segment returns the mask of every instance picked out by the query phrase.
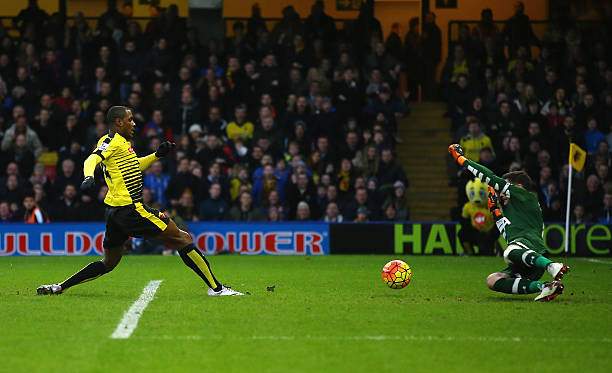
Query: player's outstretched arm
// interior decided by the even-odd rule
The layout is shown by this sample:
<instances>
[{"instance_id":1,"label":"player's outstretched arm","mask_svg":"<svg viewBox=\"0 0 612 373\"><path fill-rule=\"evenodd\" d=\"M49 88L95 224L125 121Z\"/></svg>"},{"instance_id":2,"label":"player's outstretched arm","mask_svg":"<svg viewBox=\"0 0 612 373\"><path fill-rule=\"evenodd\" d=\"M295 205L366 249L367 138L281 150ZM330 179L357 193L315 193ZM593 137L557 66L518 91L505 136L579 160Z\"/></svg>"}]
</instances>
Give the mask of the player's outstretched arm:
<instances>
[{"instance_id":1,"label":"player's outstretched arm","mask_svg":"<svg viewBox=\"0 0 612 373\"><path fill-rule=\"evenodd\" d=\"M168 141L164 141L166 142L161 143L155 153L152 153L144 157L138 157L139 167L142 172L147 169L158 159L164 157L173 150L176 144Z\"/></svg>"},{"instance_id":2,"label":"player's outstretched arm","mask_svg":"<svg viewBox=\"0 0 612 373\"><path fill-rule=\"evenodd\" d=\"M498 193L505 193L510 184L503 179L494 174L490 169L474 161L467 159L464 154L462 147L458 144L453 144L448 147L449 153L460 166L464 166L475 176L495 189Z\"/></svg>"},{"instance_id":3,"label":"player's outstretched arm","mask_svg":"<svg viewBox=\"0 0 612 373\"><path fill-rule=\"evenodd\" d=\"M97 153L93 153L84 161L84 165L83 169L85 177L81 185L81 190L86 190L94 186L95 183L94 176L95 169L102 159Z\"/></svg>"},{"instance_id":4,"label":"player's outstretched arm","mask_svg":"<svg viewBox=\"0 0 612 373\"><path fill-rule=\"evenodd\" d=\"M138 158L139 165L140 171L144 171L150 167L158 158L155 153L152 153L146 156Z\"/></svg>"}]
</instances>

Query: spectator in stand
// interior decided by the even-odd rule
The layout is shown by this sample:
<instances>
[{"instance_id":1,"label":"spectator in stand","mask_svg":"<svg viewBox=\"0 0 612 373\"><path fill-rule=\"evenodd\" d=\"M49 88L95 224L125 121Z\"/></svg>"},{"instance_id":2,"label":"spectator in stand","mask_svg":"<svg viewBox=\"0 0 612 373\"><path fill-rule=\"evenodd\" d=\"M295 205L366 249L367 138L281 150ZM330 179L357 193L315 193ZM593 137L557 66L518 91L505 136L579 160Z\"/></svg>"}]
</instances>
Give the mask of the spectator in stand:
<instances>
[{"instance_id":1,"label":"spectator in stand","mask_svg":"<svg viewBox=\"0 0 612 373\"><path fill-rule=\"evenodd\" d=\"M580 204L576 204L572 212L573 214L571 220L572 224L584 224L592 222L592 221L586 214L584 206Z\"/></svg>"},{"instance_id":2,"label":"spectator in stand","mask_svg":"<svg viewBox=\"0 0 612 373\"><path fill-rule=\"evenodd\" d=\"M42 210L38 205L35 199L34 193L29 192L25 194L23 201L24 215L24 222L27 224L41 224L49 222L49 219L45 211Z\"/></svg>"},{"instance_id":3,"label":"spectator in stand","mask_svg":"<svg viewBox=\"0 0 612 373\"><path fill-rule=\"evenodd\" d=\"M193 193L199 193L201 181L197 177L193 175L190 169L190 160L187 158L182 158L178 163L176 174L171 177L165 190L167 202L168 202L170 206L178 206L180 198L186 190L190 190Z\"/></svg>"},{"instance_id":4,"label":"spectator in stand","mask_svg":"<svg viewBox=\"0 0 612 373\"><path fill-rule=\"evenodd\" d=\"M59 197L63 194L67 185L80 185L82 178L80 172L81 171L77 171L75 163L72 159L66 159L61 162L61 170L55 179L53 185L55 195Z\"/></svg>"},{"instance_id":5,"label":"spectator in stand","mask_svg":"<svg viewBox=\"0 0 612 373\"><path fill-rule=\"evenodd\" d=\"M354 195L354 199L348 203L342 212L342 214L347 221L354 221L358 218L359 212L366 214L365 218L370 219L376 219L378 210L376 206L369 201L367 191L365 187L361 187L356 189Z\"/></svg>"},{"instance_id":6,"label":"spectator in stand","mask_svg":"<svg viewBox=\"0 0 612 373\"><path fill-rule=\"evenodd\" d=\"M234 112L235 117L234 121L229 123L226 130L228 138L233 141L239 141L247 142L252 139L254 131L254 127L253 123L247 120L247 110L246 105L242 104L237 106Z\"/></svg>"},{"instance_id":7,"label":"spectator in stand","mask_svg":"<svg viewBox=\"0 0 612 373\"><path fill-rule=\"evenodd\" d=\"M179 135L186 134L192 125L201 121L200 108L198 102L194 99L192 91L186 87L182 91L180 97L180 101L176 111L173 131L175 135Z\"/></svg>"},{"instance_id":8,"label":"spectator in stand","mask_svg":"<svg viewBox=\"0 0 612 373\"><path fill-rule=\"evenodd\" d=\"M455 45L451 58L450 54L442 73L441 83L446 91L447 97L450 97L450 91L452 84L457 83L461 76L467 77L468 79L474 76L473 66L466 56L464 48L460 45Z\"/></svg>"},{"instance_id":9,"label":"spectator in stand","mask_svg":"<svg viewBox=\"0 0 612 373\"><path fill-rule=\"evenodd\" d=\"M486 134L482 133L479 122L473 118L468 124L468 134L460 139L460 144L463 148L465 152L466 157L470 159L479 159L480 151L485 148L494 149L490 138Z\"/></svg>"},{"instance_id":10,"label":"spectator in stand","mask_svg":"<svg viewBox=\"0 0 612 373\"><path fill-rule=\"evenodd\" d=\"M62 194L57 200L53 207L52 220L57 221L76 222L81 220L82 213L81 209L82 209L80 201L78 199L77 190L75 184L66 184Z\"/></svg>"},{"instance_id":11,"label":"spectator in stand","mask_svg":"<svg viewBox=\"0 0 612 373\"><path fill-rule=\"evenodd\" d=\"M230 209L229 214L232 221L240 221L244 222L249 221L260 221L264 220L264 216L259 209L253 208L252 198L249 192L244 191L240 195L238 200L238 204Z\"/></svg>"},{"instance_id":12,"label":"spectator in stand","mask_svg":"<svg viewBox=\"0 0 612 373\"><path fill-rule=\"evenodd\" d=\"M581 200L587 211L596 212L601 203L603 199L604 193L599 180L596 175L589 175L586 180L586 187L581 196L579 200Z\"/></svg>"},{"instance_id":13,"label":"spectator in stand","mask_svg":"<svg viewBox=\"0 0 612 373\"><path fill-rule=\"evenodd\" d=\"M511 55L514 55L519 47L524 47L529 51L531 45L538 45L539 42L532 29L529 17L524 12L524 3L519 1L515 3L515 14L506 21L506 25L503 31L505 40Z\"/></svg>"},{"instance_id":14,"label":"spectator in stand","mask_svg":"<svg viewBox=\"0 0 612 373\"><path fill-rule=\"evenodd\" d=\"M0 195L2 195L4 199L10 203L11 209L13 212L17 211L22 201L23 197L23 192L21 188L25 185L20 185L17 175L8 175L5 179L4 185L0 186Z\"/></svg>"},{"instance_id":15,"label":"spectator in stand","mask_svg":"<svg viewBox=\"0 0 612 373\"><path fill-rule=\"evenodd\" d=\"M362 223L367 222L370 220L369 215L370 215L370 211L365 207L359 207L357 210L356 215L356 219L355 217L354 222L358 223Z\"/></svg>"},{"instance_id":16,"label":"spectator in stand","mask_svg":"<svg viewBox=\"0 0 612 373\"><path fill-rule=\"evenodd\" d=\"M402 181L396 181L393 186L393 190L392 194L388 197L383 206L387 206L387 208L383 207L383 211L386 219L390 219L396 221L406 221L410 219L409 204L405 186ZM387 209L391 205L393 212L392 216L387 214Z\"/></svg>"},{"instance_id":17,"label":"spectator in stand","mask_svg":"<svg viewBox=\"0 0 612 373\"><path fill-rule=\"evenodd\" d=\"M362 100L361 88L356 79L352 68L345 68L342 74L342 79L334 85L334 103L341 120L347 118L355 113L360 111Z\"/></svg>"},{"instance_id":18,"label":"spectator in stand","mask_svg":"<svg viewBox=\"0 0 612 373\"><path fill-rule=\"evenodd\" d=\"M167 206L166 191L170 182L170 176L163 172L163 165L159 160L153 163L144 176L143 184L151 193L152 201L150 202L159 204L159 206Z\"/></svg>"},{"instance_id":19,"label":"spectator in stand","mask_svg":"<svg viewBox=\"0 0 612 373\"><path fill-rule=\"evenodd\" d=\"M254 178L255 179L252 192L255 203L255 205L260 206L266 201L268 201L269 195L274 191L280 193L283 186L275 173L275 170L272 164L268 163L263 166L263 171L261 175Z\"/></svg>"},{"instance_id":20,"label":"spectator in stand","mask_svg":"<svg viewBox=\"0 0 612 373\"><path fill-rule=\"evenodd\" d=\"M15 221L13 212L11 210L9 203L6 201L0 201L0 223L7 223Z\"/></svg>"},{"instance_id":21,"label":"spectator in stand","mask_svg":"<svg viewBox=\"0 0 612 373\"><path fill-rule=\"evenodd\" d=\"M178 216L185 222L192 221L197 221L198 219L194 202L193 193L188 188L182 192L177 204L173 206L172 213L173 215Z\"/></svg>"},{"instance_id":22,"label":"spectator in stand","mask_svg":"<svg viewBox=\"0 0 612 373\"><path fill-rule=\"evenodd\" d=\"M36 132L28 126L26 115L20 115L15 119L15 123L6 130L2 139L1 150L4 151L11 151L15 146L15 140L18 134L24 135L26 139L26 147L37 157L42 153L42 144Z\"/></svg>"},{"instance_id":23,"label":"spectator in stand","mask_svg":"<svg viewBox=\"0 0 612 373\"><path fill-rule=\"evenodd\" d=\"M32 127L39 137L43 146L43 150L48 151L54 151L58 149L59 140L59 136L55 121L51 116L51 112L47 109L41 108L37 116L37 120Z\"/></svg>"},{"instance_id":24,"label":"spectator in stand","mask_svg":"<svg viewBox=\"0 0 612 373\"><path fill-rule=\"evenodd\" d=\"M428 100L435 99L437 96L436 72L441 60L442 43L441 30L435 23L436 17L435 13L429 11L425 16L423 26L422 39L423 59L424 61L423 78L424 98Z\"/></svg>"},{"instance_id":25,"label":"spectator in stand","mask_svg":"<svg viewBox=\"0 0 612 373\"><path fill-rule=\"evenodd\" d=\"M309 176L304 172L292 175L291 182L288 184L286 194L287 198L288 216L290 220L294 220L296 216L298 203L302 201L306 202L309 206L316 207L316 190ZM317 211L311 211L313 216L317 215Z\"/></svg>"},{"instance_id":26,"label":"spectator in stand","mask_svg":"<svg viewBox=\"0 0 612 373\"><path fill-rule=\"evenodd\" d=\"M377 179L380 187L382 188L393 185L397 181L401 181L406 187L408 184L408 180L402 166L395 161L392 149L388 148L384 148L381 152L381 156L379 164L378 169Z\"/></svg>"},{"instance_id":27,"label":"spectator in stand","mask_svg":"<svg viewBox=\"0 0 612 373\"><path fill-rule=\"evenodd\" d=\"M340 213L337 203L333 202L329 202L325 210L325 214L323 218L323 221L330 223L340 223L344 221L343 217Z\"/></svg>"},{"instance_id":28,"label":"spectator in stand","mask_svg":"<svg viewBox=\"0 0 612 373\"><path fill-rule=\"evenodd\" d=\"M210 106L208 113L208 119L204 123L204 132L208 135L214 135L220 138L224 136L228 124L222 117L221 108L218 106Z\"/></svg>"},{"instance_id":29,"label":"spectator in stand","mask_svg":"<svg viewBox=\"0 0 612 373\"><path fill-rule=\"evenodd\" d=\"M392 203L385 203L382 208L383 214L382 220L385 221L390 222L399 221L403 220L398 217L396 208L394 204Z\"/></svg>"},{"instance_id":30,"label":"spectator in stand","mask_svg":"<svg viewBox=\"0 0 612 373\"><path fill-rule=\"evenodd\" d=\"M32 173L34 166L35 158L33 152L28 148L25 134L18 134L15 139L13 146L0 157L0 167L11 162L15 162L21 171L26 175L28 175Z\"/></svg>"},{"instance_id":31,"label":"spectator in stand","mask_svg":"<svg viewBox=\"0 0 612 373\"><path fill-rule=\"evenodd\" d=\"M223 198L227 198L229 188L227 178L222 169L221 164L217 163L211 163L208 169L208 174L199 180L194 180L200 184L201 184L200 189L199 195L208 197L208 192L210 185L214 183L218 183L221 185Z\"/></svg>"},{"instance_id":32,"label":"spectator in stand","mask_svg":"<svg viewBox=\"0 0 612 373\"><path fill-rule=\"evenodd\" d=\"M405 62L405 68L408 75L408 89L411 95L415 99L417 99L418 93L418 87L423 85L423 74L426 69L423 57L423 46L424 38L420 31L419 18L415 17L410 19L408 26L408 31L404 38L404 56L402 56ZM399 59L401 57L397 56L395 57Z\"/></svg>"},{"instance_id":33,"label":"spectator in stand","mask_svg":"<svg viewBox=\"0 0 612 373\"><path fill-rule=\"evenodd\" d=\"M596 216L597 222L601 224L605 224L609 225L612 224L612 192L608 192L604 195L603 200L602 207L597 211Z\"/></svg>"},{"instance_id":34,"label":"spectator in stand","mask_svg":"<svg viewBox=\"0 0 612 373\"><path fill-rule=\"evenodd\" d=\"M460 74L457 78L456 83L451 86L451 91L449 94L449 99L448 112L452 121L452 128L457 129L471 111L471 109L474 105L474 94L469 86L467 74ZM475 107L479 107L477 103Z\"/></svg>"},{"instance_id":35,"label":"spectator in stand","mask_svg":"<svg viewBox=\"0 0 612 373\"><path fill-rule=\"evenodd\" d=\"M311 220L311 216L309 204L303 201L300 201L297 206L296 219L298 221L306 221Z\"/></svg>"},{"instance_id":36,"label":"spectator in stand","mask_svg":"<svg viewBox=\"0 0 612 373\"><path fill-rule=\"evenodd\" d=\"M589 155L593 155L596 151L598 147L600 142L605 141L605 137L603 133L598 130L597 122L595 118L590 118L587 122L587 129L584 135L584 142L586 146L586 150Z\"/></svg>"}]
</instances>

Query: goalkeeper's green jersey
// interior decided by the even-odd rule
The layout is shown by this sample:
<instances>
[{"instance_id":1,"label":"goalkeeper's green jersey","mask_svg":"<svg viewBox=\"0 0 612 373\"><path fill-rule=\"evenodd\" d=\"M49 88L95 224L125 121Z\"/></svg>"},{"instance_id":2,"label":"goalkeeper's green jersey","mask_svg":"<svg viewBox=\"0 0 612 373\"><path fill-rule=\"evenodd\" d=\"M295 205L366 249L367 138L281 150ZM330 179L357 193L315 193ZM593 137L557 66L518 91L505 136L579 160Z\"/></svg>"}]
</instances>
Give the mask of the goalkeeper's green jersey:
<instances>
[{"instance_id":1,"label":"goalkeeper's green jersey","mask_svg":"<svg viewBox=\"0 0 612 373\"><path fill-rule=\"evenodd\" d=\"M541 254L547 251L543 238L543 225L542 212L539 204L537 195L521 187L516 186L497 176L489 169L477 163L470 160L466 160L465 165L469 171L481 180L494 188L498 194L503 195L508 198L508 202L502 209L504 217L496 223L501 233L509 244L516 244L535 251Z\"/></svg>"}]
</instances>

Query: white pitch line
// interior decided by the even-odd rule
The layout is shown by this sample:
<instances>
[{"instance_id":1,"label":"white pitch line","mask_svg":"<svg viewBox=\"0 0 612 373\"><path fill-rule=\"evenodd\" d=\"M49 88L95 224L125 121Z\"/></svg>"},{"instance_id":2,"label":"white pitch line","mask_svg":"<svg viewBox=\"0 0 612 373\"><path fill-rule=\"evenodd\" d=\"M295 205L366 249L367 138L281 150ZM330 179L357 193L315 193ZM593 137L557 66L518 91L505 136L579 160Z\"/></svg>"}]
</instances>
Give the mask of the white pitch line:
<instances>
[{"instance_id":1,"label":"white pitch line","mask_svg":"<svg viewBox=\"0 0 612 373\"><path fill-rule=\"evenodd\" d=\"M138 325L139 319L146 308L153 298L160 285L163 280L152 280L144 288L140 296L125 313L123 317L110 337L113 339L125 339L129 338Z\"/></svg>"},{"instance_id":2,"label":"white pitch line","mask_svg":"<svg viewBox=\"0 0 612 373\"><path fill-rule=\"evenodd\" d=\"M605 264L612 265L612 261L607 261L598 259L588 258L580 258L580 260L594 263Z\"/></svg>"},{"instance_id":3,"label":"white pitch line","mask_svg":"<svg viewBox=\"0 0 612 373\"><path fill-rule=\"evenodd\" d=\"M406 341L429 342L509 342L513 343L534 342L546 343L551 342L585 343L589 342L594 343L612 343L612 338L605 337L595 338L557 338L535 337L499 336L444 336L422 335L371 335L337 336L320 336L302 335L298 336L286 335L256 335L254 336L234 336L233 339L244 340L268 340L293 341L306 340L329 341L386 341L401 340ZM205 336L195 335L184 335L180 336L163 335L157 336L136 337L143 339L166 340L221 340L227 338L226 336L219 336L209 335Z\"/></svg>"}]
</instances>

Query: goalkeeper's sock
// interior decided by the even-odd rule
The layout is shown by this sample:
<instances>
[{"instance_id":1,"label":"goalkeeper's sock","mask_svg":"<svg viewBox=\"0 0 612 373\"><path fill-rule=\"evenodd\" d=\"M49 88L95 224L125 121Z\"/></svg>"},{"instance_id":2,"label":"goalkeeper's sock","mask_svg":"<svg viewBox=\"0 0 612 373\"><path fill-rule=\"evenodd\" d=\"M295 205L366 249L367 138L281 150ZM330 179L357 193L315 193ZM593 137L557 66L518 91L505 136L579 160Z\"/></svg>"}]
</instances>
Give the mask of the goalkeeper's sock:
<instances>
[{"instance_id":1,"label":"goalkeeper's sock","mask_svg":"<svg viewBox=\"0 0 612 373\"><path fill-rule=\"evenodd\" d=\"M545 269L552 261L538 253L532 250L526 249L512 248L504 252L504 257L506 261L515 264L523 264L529 267L535 267Z\"/></svg>"},{"instance_id":2,"label":"goalkeeper's sock","mask_svg":"<svg viewBox=\"0 0 612 373\"><path fill-rule=\"evenodd\" d=\"M544 284L543 282L530 280L521 278L503 278L496 281L493 287L494 291L510 294L528 294L540 292Z\"/></svg>"},{"instance_id":3,"label":"goalkeeper's sock","mask_svg":"<svg viewBox=\"0 0 612 373\"><path fill-rule=\"evenodd\" d=\"M96 278L101 276L106 273L109 272L105 264L101 261L98 261L90 263L78 272L73 275L60 284L63 291L71 287L79 284L85 282L90 281Z\"/></svg>"},{"instance_id":4,"label":"goalkeeper's sock","mask_svg":"<svg viewBox=\"0 0 612 373\"><path fill-rule=\"evenodd\" d=\"M222 287L221 283L217 281L211 270L208 262L201 252L197 249L193 243L178 251L180 256L185 264L193 270L196 274L202 278L209 288L213 289L215 291L220 291Z\"/></svg>"}]
</instances>

